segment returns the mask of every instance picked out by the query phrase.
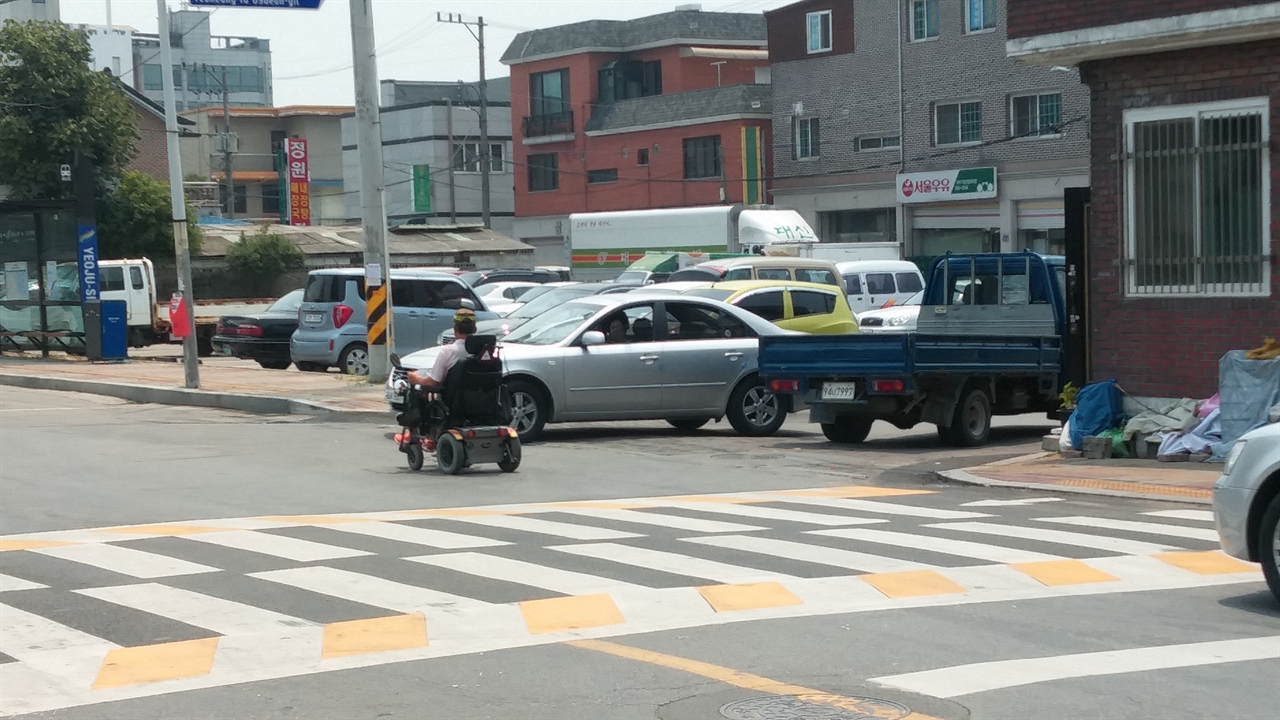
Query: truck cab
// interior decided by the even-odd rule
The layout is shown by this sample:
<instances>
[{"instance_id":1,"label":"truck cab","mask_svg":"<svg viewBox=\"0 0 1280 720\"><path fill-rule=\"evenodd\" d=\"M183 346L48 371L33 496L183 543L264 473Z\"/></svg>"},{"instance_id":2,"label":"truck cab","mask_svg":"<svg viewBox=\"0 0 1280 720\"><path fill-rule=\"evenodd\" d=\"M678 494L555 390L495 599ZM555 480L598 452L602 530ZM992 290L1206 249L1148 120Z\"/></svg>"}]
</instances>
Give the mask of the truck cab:
<instances>
[{"instance_id":1,"label":"truck cab","mask_svg":"<svg viewBox=\"0 0 1280 720\"><path fill-rule=\"evenodd\" d=\"M155 341L154 335L167 329L160 327L156 307L157 297L154 267L150 259L138 259L104 260L100 262L99 290L101 299L105 301L123 301L126 306L126 318L129 331L129 344L137 348Z\"/></svg>"}]
</instances>

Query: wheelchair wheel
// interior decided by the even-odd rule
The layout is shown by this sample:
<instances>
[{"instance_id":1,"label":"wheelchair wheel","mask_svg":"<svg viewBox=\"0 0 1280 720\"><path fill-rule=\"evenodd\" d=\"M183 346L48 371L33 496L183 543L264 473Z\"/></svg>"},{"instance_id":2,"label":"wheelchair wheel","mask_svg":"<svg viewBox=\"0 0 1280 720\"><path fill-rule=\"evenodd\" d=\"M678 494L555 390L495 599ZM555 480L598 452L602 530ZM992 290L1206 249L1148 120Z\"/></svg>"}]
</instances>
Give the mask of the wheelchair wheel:
<instances>
[{"instance_id":1,"label":"wheelchair wheel","mask_svg":"<svg viewBox=\"0 0 1280 720\"><path fill-rule=\"evenodd\" d=\"M409 469L413 471L418 471L422 468L424 461L424 452L422 446L417 443L411 443L406 448L407 460Z\"/></svg>"},{"instance_id":2,"label":"wheelchair wheel","mask_svg":"<svg viewBox=\"0 0 1280 720\"><path fill-rule=\"evenodd\" d=\"M508 473L513 472L519 467L521 460L521 447L519 438L510 438L504 445L504 458L498 462L501 471Z\"/></svg>"},{"instance_id":3,"label":"wheelchair wheel","mask_svg":"<svg viewBox=\"0 0 1280 720\"><path fill-rule=\"evenodd\" d=\"M437 465L441 472L451 475L455 475L461 472L466 463L466 454L465 445L451 434L446 432L441 435L438 441L436 452Z\"/></svg>"}]
</instances>

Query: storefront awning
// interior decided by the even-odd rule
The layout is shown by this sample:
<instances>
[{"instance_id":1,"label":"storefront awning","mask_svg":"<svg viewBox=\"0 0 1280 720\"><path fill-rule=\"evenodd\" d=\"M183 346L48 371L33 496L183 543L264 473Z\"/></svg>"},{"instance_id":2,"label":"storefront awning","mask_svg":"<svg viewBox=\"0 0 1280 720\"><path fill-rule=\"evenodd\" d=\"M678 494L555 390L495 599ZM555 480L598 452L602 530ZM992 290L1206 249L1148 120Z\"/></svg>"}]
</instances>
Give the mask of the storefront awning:
<instances>
[{"instance_id":1,"label":"storefront awning","mask_svg":"<svg viewBox=\"0 0 1280 720\"><path fill-rule=\"evenodd\" d=\"M241 183L266 182L277 181L279 178L279 173L272 171L233 171L232 176L233 182ZM222 182L225 177L225 173L221 172L216 172L211 174L211 179L215 181Z\"/></svg>"}]
</instances>

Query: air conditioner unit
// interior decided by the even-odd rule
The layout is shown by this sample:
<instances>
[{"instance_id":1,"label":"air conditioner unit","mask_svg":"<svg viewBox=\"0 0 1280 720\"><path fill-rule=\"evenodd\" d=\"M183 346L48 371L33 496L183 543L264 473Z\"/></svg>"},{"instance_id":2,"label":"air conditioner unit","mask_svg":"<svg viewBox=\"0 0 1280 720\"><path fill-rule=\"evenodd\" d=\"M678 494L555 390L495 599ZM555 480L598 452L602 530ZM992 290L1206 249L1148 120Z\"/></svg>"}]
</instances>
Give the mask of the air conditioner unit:
<instances>
[{"instance_id":1,"label":"air conditioner unit","mask_svg":"<svg viewBox=\"0 0 1280 720\"><path fill-rule=\"evenodd\" d=\"M793 115L799 116L804 114L804 107L803 102L797 102L793 104Z\"/></svg>"}]
</instances>

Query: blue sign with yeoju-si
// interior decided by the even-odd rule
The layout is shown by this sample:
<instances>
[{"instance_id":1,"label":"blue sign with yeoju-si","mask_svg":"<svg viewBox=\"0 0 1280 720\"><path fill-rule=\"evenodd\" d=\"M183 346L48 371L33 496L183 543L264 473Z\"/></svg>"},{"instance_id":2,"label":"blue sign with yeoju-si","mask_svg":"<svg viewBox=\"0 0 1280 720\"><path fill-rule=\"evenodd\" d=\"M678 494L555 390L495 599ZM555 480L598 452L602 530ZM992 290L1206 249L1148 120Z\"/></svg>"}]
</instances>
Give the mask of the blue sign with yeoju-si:
<instances>
[{"instance_id":1,"label":"blue sign with yeoju-si","mask_svg":"<svg viewBox=\"0 0 1280 720\"><path fill-rule=\"evenodd\" d=\"M81 299L81 303L95 303L100 302L99 286L99 257L96 227L91 225L78 225L77 229L78 241L78 248L77 255L79 268Z\"/></svg>"},{"instance_id":2,"label":"blue sign with yeoju-si","mask_svg":"<svg viewBox=\"0 0 1280 720\"><path fill-rule=\"evenodd\" d=\"M196 6L219 7L277 8L300 9L318 9L323 0L188 0L191 5Z\"/></svg>"}]
</instances>

